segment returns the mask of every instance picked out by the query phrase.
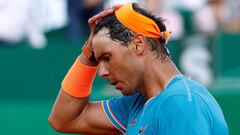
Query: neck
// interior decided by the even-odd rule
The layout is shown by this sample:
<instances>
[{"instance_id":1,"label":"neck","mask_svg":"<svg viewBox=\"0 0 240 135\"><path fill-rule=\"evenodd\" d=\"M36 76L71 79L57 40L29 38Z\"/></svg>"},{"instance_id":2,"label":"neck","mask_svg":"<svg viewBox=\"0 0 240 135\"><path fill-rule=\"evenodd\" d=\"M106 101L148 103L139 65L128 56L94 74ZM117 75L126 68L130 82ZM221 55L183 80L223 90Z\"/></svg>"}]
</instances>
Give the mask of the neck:
<instances>
[{"instance_id":1,"label":"neck","mask_svg":"<svg viewBox=\"0 0 240 135\"><path fill-rule=\"evenodd\" d=\"M178 71L178 70L173 62L168 58L166 58L166 61L162 62L155 60L157 61L148 61L146 64L146 66L143 79L144 77L142 88L141 86L140 91L144 94L147 99L149 99L155 96L161 92L165 89L169 82L174 76L182 74Z\"/></svg>"}]
</instances>

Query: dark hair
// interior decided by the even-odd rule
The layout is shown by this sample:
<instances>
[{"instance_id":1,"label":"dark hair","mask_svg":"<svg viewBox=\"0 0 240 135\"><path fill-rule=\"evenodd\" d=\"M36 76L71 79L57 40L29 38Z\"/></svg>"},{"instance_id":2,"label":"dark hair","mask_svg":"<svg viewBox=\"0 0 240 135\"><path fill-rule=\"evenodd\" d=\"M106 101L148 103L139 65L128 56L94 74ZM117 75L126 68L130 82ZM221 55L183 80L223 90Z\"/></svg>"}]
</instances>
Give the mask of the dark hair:
<instances>
[{"instance_id":1,"label":"dark hair","mask_svg":"<svg viewBox=\"0 0 240 135\"><path fill-rule=\"evenodd\" d=\"M112 40L120 42L122 45L127 46L133 38L136 33L132 31L120 23L116 17L115 14L111 14L111 15L104 17L96 26L94 30L94 32L95 34L103 28L107 28L109 31L108 35L109 34ZM169 55L165 39L161 38L154 38L146 37L146 39L149 44L151 51L153 51L155 55L156 53L157 58L159 58L163 60ZM158 26L161 31L166 31L166 27L163 19L159 17L160 18L155 17L150 11L139 6L138 4L134 3L133 4L133 9L137 12L153 20Z\"/></svg>"}]
</instances>

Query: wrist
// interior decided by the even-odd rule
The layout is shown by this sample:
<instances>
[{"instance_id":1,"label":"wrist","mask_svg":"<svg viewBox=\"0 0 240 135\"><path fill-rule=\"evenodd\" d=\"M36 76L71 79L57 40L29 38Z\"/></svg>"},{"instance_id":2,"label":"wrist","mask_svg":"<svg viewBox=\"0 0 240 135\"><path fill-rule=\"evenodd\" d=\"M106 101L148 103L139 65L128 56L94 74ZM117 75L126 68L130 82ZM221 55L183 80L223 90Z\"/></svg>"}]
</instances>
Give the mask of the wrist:
<instances>
[{"instance_id":1,"label":"wrist","mask_svg":"<svg viewBox=\"0 0 240 135\"><path fill-rule=\"evenodd\" d=\"M65 92L74 97L81 98L87 97L90 95L93 81L96 73L97 71L97 67L90 66L86 65L79 60L79 58L78 57L70 69L62 82L62 88Z\"/></svg>"},{"instance_id":2,"label":"wrist","mask_svg":"<svg viewBox=\"0 0 240 135\"><path fill-rule=\"evenodd\" d=\"M98 66L98 62L89 60L83 53L81 53L78 58L80 59L81 63L86 65L95 67Z\"/></svg>"},{"instance_id":3,"label":"wrist","mask_svg":"<svg viewBox=\"0 0 240 135\"><path fill-rule=\"evenodd\" d=\"M90 43L88 39L84 44L82 48L82 52L85 57L89 60L92 61L96 61L95 58L94 53L92 48L88 46L92 46L88 44L91 44L91 41Z\"/></svg>"},{"instance_id":4,"label":"wrist","mask_svg":"<svg viewBox=\"0 0 240 135\"><path fill-rule=\"evenodd\" d=\"M84 65L85 64L91 66L97 66L98 64L98 63L95 58L93 50L90 48L89 47L89 43L91 42L87 42L90 40L87 40L84 44L82 48L82 52L80 56L81 63L82 61Z\"/></svg>"}]
</instances>

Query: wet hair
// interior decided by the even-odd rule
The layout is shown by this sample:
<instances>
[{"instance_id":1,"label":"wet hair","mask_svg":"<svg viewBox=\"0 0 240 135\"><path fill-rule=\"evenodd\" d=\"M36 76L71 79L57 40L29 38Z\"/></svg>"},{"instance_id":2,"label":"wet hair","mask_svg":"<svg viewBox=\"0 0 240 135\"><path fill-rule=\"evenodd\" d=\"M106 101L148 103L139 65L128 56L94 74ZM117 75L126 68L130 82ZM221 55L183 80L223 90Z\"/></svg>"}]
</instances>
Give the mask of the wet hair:
<instances>
[{"instance_id":1,"label":"wet hair","mask_svg":"<svg viewBox=\"0 0 240 135\"><path fill-rule=\"evenodd\" d=\"M133 38L136 33L132 31L120 23L116 17L115 14L111 14L111 15L104 17L95 27L94 32L95 34L99 31L104 28L106 28L109 30L108 34L109 34L111 39L114 41L120 42L123 46L128 46L130 42ZM153 51L156 56L156 58L163 60L167 57L165 56L170 56L168 52L167 45L165 39L161 38L154 38L146 37L147 42L150 47L150 50ZM164 23L163 24L164 21L165 20L160 17L156 17L148 10L142 7L135 3L133 3L133 9L137 12L153 20L158 26L161 31L161 32L166 31L166 27Z\"/></svg>"}]
</instances>

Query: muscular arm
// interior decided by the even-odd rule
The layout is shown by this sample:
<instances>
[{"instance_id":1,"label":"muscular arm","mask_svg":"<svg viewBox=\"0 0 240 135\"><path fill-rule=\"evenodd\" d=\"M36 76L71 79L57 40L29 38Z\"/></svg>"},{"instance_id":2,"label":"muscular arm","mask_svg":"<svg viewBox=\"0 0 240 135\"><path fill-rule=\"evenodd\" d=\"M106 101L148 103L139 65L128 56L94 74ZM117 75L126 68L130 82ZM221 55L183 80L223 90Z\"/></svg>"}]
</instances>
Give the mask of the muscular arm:
<instances>
[{"instance_id":1,"label":"muscular arm","mask_svg":"<svg viewBox=\"0 0 240 135\"><path fill-rule=\"evenodd\" d=\"M88 99L86 98L79 99L72 97L67 94L62 90L61 90L58 96L55 104L51 113L49 117L49 122L51 126L55 129L60 132L69 133L75 133L96 134L119 134L119 131L113 127L109 121L107 119L104 113L100 102L90 103L88 103Z\"/></svg>"},{"instance_id":2,"label":"muscular arm","mask_svg":"<svg viewBox=\"0 0 240 135\"><path fill-rule=\"evenodd\" d=\"M88 101L88 97L86 98L76 98L71 96L66 93L61 89L53 107L52 111L49 117L49 122L52 127L59 132L67 133L71 133L96 134L119 134L120 132L110 123L105 115L100 102L89 103ZM84 64L89 64L86 60L83 55L79 55L81 60Z\"/></svg>"},{"instance_id":3,"label":"muscular arm","mask_svg":"<svg viewBox=\"0 0 240 135\"><path fill-rule=\"evenodd\" d=\"M120 133L108 120L104 113L102 106L100 102L90 103L88 101L88 97L86 98L76 98L71 96L66 93L61 89L58 96L52 109L52 111L49 117L49 122L52 127L56 130L60 132L68 133L95 134L93 135L100 134L108 135L113 134L118 134ZM94 16L89 19L88 21L90 28L90 35L88 41L86 45L90 50L94 51L92 47L92 41L94 28L97 21L106 16L113 13L115 9L109 9L105 10ZM93 66L97 66L99 62L88 59L85 55L81 54L79 57L81 62L86 65Z\"/></svg>"}]
</instances>

